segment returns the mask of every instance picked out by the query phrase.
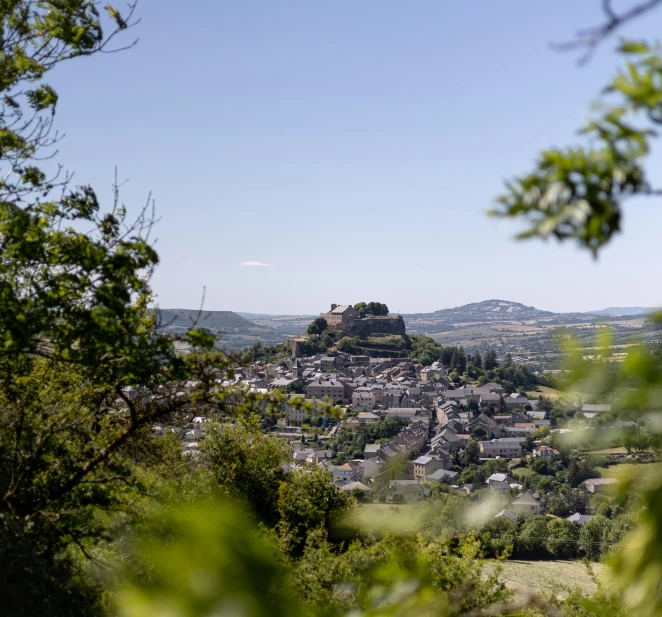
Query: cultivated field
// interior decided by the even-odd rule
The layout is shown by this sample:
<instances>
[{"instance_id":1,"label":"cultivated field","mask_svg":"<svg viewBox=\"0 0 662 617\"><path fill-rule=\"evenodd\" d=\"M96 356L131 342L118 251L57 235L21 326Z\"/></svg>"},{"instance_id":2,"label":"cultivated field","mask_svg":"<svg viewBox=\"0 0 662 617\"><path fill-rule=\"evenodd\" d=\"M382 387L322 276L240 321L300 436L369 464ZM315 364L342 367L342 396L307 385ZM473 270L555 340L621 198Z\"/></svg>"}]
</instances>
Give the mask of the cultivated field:
<instances>
[{"instance_id":1,"label":"cultivated field","mask_svg":"<svg viewBox=\"0 0 662 617\"><path fill-rule=\"evenodd\" d=\"M587 450L586 453L596 455L611 455L616 454L620 455L627 454L626 448L618 446L620 447L616 447L594 450Z\"/></svg>"},{"instance_id":2,"label":"cultivated field","mask_svg":"<svg viewBox=\"0 0 662 617\"><path fill-rule=\"evenodd\" d=\"M591 395L587 393L577 392L571 391L567 392L562 390L558 390L547 386L538 386L533 390L526 392L527 398L537 398L541 395L551 399L565 399L566 401L573 402L579 399L590 399Z\"/></svg>"},{"instance_id":3,"label":"cultivated field","mask_svg":"<svg viewBox=\"0 0 662 617\"><path fill-rule=\"evenodd\" d=\"M483 325L484 326L474 326L446 332L431 334L430 335L436 342L445 345L455 344L470 339L499 338L503 335L492 327Z\"/></svg>"},{"instance_id":4,"label":"cultivated field","mask_svg":"<svg viewBox=\"0 0 662 617\"><path fill-rule=\"evenodd\" d=\"M501 580L517 595L525 595L533 592L548 591L562 595L570 589L578 587L585 593L590 594L594 593L598 587L597 583L605 574L606 568L601 564L594 563L590 565L591 572L584 563L576 561L531 561L509 560L500 563L502 567ZM498 566L497 562L488 562L485 568L487 572L491 572Z\"/></svg>"},{"instance_id":5,"label":"cultivated field","mask_svg":"<svg viewBox=\"0 0 662 617\"><path fill-rule=\"evenodd\" d=\"M537 386L536 390L533 390L526 392L527 397L532 398L536 398L541 395L551 399L558 399L563 397L567 394L560 390L545 386Z\"/></svg>"}]
</instances>

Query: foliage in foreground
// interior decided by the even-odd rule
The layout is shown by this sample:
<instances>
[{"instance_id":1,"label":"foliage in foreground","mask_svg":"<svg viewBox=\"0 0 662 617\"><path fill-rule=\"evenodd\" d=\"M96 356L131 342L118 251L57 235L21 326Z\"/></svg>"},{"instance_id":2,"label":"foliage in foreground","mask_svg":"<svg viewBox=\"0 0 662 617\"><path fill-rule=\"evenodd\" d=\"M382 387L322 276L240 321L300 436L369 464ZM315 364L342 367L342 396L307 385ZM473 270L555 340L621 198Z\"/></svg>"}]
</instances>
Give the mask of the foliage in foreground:
<instances>
[{"instance_id":1,"label":"foliage in foreground","mask_svg":"<svg viewBox=\"0 0 662 617\"><path fill-rule=\"evenodd\" d=\"M481 577L478 542L466 538L458 548L452 550L447 542L421 536L417 538L388 537L378 541L353 541L345 551L339 551L327 542L323 529L310 534L302 556L295 560L282 555L273 536L266 529L259 532L249 524L243 514L226 502L196 502L187 506L161 511L143 524L140 534L131 541L130 558L124 562L123 582L115 597L119 615L148 617L164 614L195 616L230 613L252 615L340 615L349 610L366 615L388 614L403 615L413 611L417 614L458 615L507 599L508 594L495 576Z\"/></svg>"},{"instance_id":2,"label":"foliage in foreground","mask_svg":"<svg viewBox=\"0 0 662 617\"><path fill-rule=\"evenodd\" d=\"M150 300L149 276L159 259L149 241L150 220L144 213L131 225L116 190L112 206L105 211L91 186L72 188L67 178L49 178L37 165L54 141L49 135L58 96L43 78L60 62L97 53L131 23L110 6L104 19L92 0L15 1L0 3L3 31L0 62L0 165L0 339L0 586L4 614L95 615L116 612L127 615L290 614L341 614L350 609L366 614L469 615L487 606L492 614L507 614L503 589L494 578L481 579L476 539L447 540L434 535L372 537L368 531L337 528L335 516L353 505L320 472L284 474L280 452L270 443L263 448L239 427L211 437L199 461L184 461L176 439L154 436L149 428L158 420L181 426L192 414L231 419L272 412L281 402L277 395L261 397L228 385L234 366L223 354L213 352L213 337L194 329L185 336L194 351L184 359L176 353L173 339L162 334L147 308ZM524 182L504 204L513 215L534 210L548 214L558 237L573 236L596 251L618 227L617 197L646 189L636 158L645 152L647 135L629 129L616 111L589 129L606 138L608 148L600 154L547 156L539 176ZM661 481L657 477L643 493L648 510L634 536L634 551L619 553L615 566L639 614L659 614L659 548L662 544ZM660 61L647 47L623 48L641 54L641 62L613 84L633 109L645 109L657 123ZM641 409L659 405L659 359L632 355L624 370L640 381ZM618 600L575 598L558 606L569 615L618 614ZM535 598L520 609L553 611L551 603ZM241 449L245 445L271 467L267 474ZM451 360L459 374L467 360L458 350ZM586 175L579 184L572 172L577 161ZM92 565L105 574L92 576Z\"/></svg>"}]
</instances>

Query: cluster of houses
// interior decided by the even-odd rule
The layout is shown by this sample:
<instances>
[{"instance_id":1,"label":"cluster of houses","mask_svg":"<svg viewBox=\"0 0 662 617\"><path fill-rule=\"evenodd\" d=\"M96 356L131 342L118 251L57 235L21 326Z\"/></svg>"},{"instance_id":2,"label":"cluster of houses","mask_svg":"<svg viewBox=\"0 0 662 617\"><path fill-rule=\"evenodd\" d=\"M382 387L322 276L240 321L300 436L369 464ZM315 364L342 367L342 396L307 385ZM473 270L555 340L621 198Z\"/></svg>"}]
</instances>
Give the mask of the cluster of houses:
<instances>
[{"instance_id":1,"label":"cluster of houses","mask_svg":"<svg viewBox=\"0 0 662 617\"><path fill-rule=\"evenodd\" d=\"M539 494L530 489L523 492L513 500L509 507L498 512L494 517L507 519L514 522L518 517L543 514L547 507L546 503ZM523 487L515 482L507 473L495 473L485 481L489 489L504 492L510 489L517 489L521 491ZM592 493L600 493L605 492L618 481L614 478L598 478L584 481L585 490ZM594 515L581 514L577 512L566 518L578 526L582 526L592 519Z\"/></svg>"},{"instance_id":2,"label":"cluster of houses","mask_svg":"<svg viewBox=\"0 0 662 617\"><path fill-rule=\"evenodd\" d=\"M395 479L406 479L412 477L407 470L412 464L408 462L406 468L400 464L412 453L420 452L429 440L431 416L422 415L415 418L394 437L386 443L365 445L364 458L347 462L341 465L332 465L333 452L320 447L316 448L307 447L299 443L292 443L293 461L297 463L314 463L324 466L332 476L334 484L345 490L351 490L358 488L368 493L372 491L365 483L383 482ZM450 477L454 477L458 473L449 471ZM444 469L444 465L437 463L439 469Z\"/></svg>"},{"instance_id":3,"label":"cluster of houses","mask_svg":"<svg viewBox=\"0 0 662 617\"><path fill-rule=\"evenodd\" d=\"M481 461L500 458L514 459L523 458L528 435L542 427L551 426L546 412L537 409L537 402L517 393L506 393L498 383L487 383L478 387L450 389L447 371L439 362L424 368L408 360L373 358L340 354L332 359L325 356L294 359L291 363L302 371L304 392L297 394L313 400L326 396L346 406L349 412L342 422L347 426L370 425L390 417L406 418L408 425L388 443L368 443L362 457L337 466L332 463L333 453L319 446L322 457L312 448L300 448L295 443L295 459L305 458L307 462L315 461L327 468L335 484L345 491L360 490L369 494L376 484L387 481L389 496L399 492L406 503L424 500L429 482L455 483L459 474L455 463L458 455L472 438L479 441ZM495 474L487 481L487 488L502 491L515 488L520 494L502 515L509 517L543 512L546 506L540 496L525 489L511 478ZM536 445L531 456L554 460L560 453L547 445ZM303 411L292 409L285 412L284 423L300 427ZM598 492L612 481L607 478L586 481L586 491ZM586 406L585 414L608 412L609 406ZM478 487L463 485L456 490L470 492ZM407 464L393 465L394 461L403 461ZM581 518L578 525L589 519Z\"/></svg>"},{"instance_id":4,"label":"cluster of houses","mask_svg":"<svg viewBox=\"0 0 662 617\"><path fill-rule=\"evenodd\" d=\"M339 353L333 356L294 357L275 363L258 362L246 367L238 367L232 382L257 393L281 389L288 394L288 403L284 404L279 424L273 431L291 440L292 465L322 465L328 470L337 486L348 491L358 489L368 493L376 483L388 482L389 494L400 493L404 501L419 501L425 498L425 486L434 481L454 484L459 473L455 464L459 454L471 439L478 440L481 460L522 458L528 435L550 424L545 412L537 409L538 402L518 393L507 393L498 383L486 383L477 387L451 389L446 368L438 362L426 367L407 359L379 358ZM323 414L329 400L345 409L343 422L347 426L371 425L393 416L408 422L401 432L386 443L368 443L361 458L334 466L335 453L325 445L338 429L334 419ZM488 488L501 491L516 488L521 494L502 515L507 517L543 511L545 503L535 494L525 490L505 474L495 474L487 480ZM182 428L152 427L155 432L179 431L185 454L195 455L205 432L205 417L195 417ZM331 429L320 437L315 448L297 442L311 416L318 416L319 424L328 424ZM541 445L533 449L533 455L553 460L559 453L547 446ZM586 482L586 490L597 493L608 481L599 479ZM609 406L587 405L584 414L588 416L610 410ZM310 403L304 410L294 399L304 399ZM467 485L456 488L461 491L470 491L476 487ZM342 312L339 323L348 316Z\"/></svg>"},{"instance_id":5,"label":"cluster of houses","mask_svg":"<svg viewBox=\"0 0 662 617\"><path fill-rule=\"evenodd\" d=\"M257 392L266 392L277 388L314 400L328 399L339 405L350 407L359 422L375 422L384 416L394 415L410 418L425 410L435 415L443 424L442 414L460 406L494 410L504 409L504 415L500 422L492 423L487 415L471 413L471 419L481 416L478 422L485 422L488 427L498 423L504 430L491 430L497 436L524 436L536 428L535 422L540 419L539 426L544 424L544 415L527 417L521 416L518 425L506 422L513 412L536 408L537 401L530 401L520 393L506 394L498 384L489 383L477 388L450 389L446 368L438 362L426 367L407 359L379 358L339 353L334 356L318 355L304 358L294 357L278 363L257 363L237 370L234 382L243 384ZM300 427L302 419L292 409L285 412L286 424Z\"/></svg>"}]
</instances>

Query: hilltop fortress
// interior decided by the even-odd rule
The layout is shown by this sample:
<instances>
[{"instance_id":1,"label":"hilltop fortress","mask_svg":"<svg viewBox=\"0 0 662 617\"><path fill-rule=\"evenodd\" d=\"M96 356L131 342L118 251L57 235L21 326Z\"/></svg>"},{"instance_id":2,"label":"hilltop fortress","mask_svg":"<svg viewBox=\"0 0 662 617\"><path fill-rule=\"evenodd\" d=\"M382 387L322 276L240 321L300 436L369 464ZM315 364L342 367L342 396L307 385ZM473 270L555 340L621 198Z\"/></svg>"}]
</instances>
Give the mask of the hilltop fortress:
<instances>
[{"instance_id":1,"label":"hilltop fortress","mask_svg":"<svg viewBox=\"0 0 662 617\"><path fill-rule=\"evenodd\" d=\"M376 334L406 335L404 319L400 316L360 317L358 312L352 305L343 305L331 304L330 310L319 315L327 321L330 330L341 333L346 336L357 336L363 338Z\"/></svg>"}]
</instances>

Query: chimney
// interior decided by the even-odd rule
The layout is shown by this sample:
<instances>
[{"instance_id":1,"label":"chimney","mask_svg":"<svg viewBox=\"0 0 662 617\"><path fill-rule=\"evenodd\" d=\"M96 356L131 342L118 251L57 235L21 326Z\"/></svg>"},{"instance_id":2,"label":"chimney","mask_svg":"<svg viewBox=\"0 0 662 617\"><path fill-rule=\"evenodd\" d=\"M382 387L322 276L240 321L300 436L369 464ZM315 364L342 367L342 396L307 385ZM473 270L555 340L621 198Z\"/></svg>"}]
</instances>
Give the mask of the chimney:
<instances>
[{"instance_id":1,"label":"chimney","mask_svg":"<svg viewBox=\"0 0 662 617\"><path fill-rule=\"evenodd\" d=\"M331 311L335 310L336 309L338 305L336 304L331 304Z\"/></svg>"}]
</instances>

